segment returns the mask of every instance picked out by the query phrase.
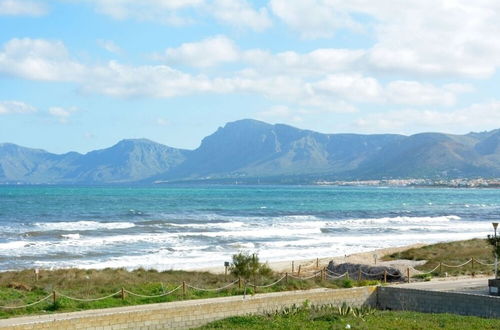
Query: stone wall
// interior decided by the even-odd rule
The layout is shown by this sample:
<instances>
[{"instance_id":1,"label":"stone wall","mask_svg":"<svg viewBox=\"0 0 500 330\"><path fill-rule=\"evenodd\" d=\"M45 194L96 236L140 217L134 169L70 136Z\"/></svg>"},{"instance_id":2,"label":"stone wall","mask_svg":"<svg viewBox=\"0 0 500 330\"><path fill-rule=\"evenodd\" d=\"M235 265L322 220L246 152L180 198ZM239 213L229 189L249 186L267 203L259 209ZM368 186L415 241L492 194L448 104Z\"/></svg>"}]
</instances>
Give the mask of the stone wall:
<instances>
[{"instance_id":1,"label":"stone wall","mask_svg":"<svg viewBox=\"0 0 500 330\"><path fill-rule=\"evenodd\" d=\"M362 287L349 289L316 289L304 291L279 292L242 297L237 296L198 300L183 301L106 309L28 317L14 318L0 321L0 329L24 330L51 329L86 329L90 330L125 329L186 329L203 325L209 322L232 316L270 312L294 305L301 305L306 300L315 305L336 304L340 305L344 302L353 306L358 306L364 304L375 306L377 302L377 287Z\"/></svg>"},{"instance_id":2,"label":"stone wall","mask_svg":"<svg viewBox=\"0 0 500 330\"><path fill-rule=\"evenodd\" d=\"M378 292L378 307L383 309L400 310L405 310L421 312L442 313L449 313L475 316L500 318L500 297L450 292L429 291L397 287L379 287Z\"/></svg>"}]
</instances>

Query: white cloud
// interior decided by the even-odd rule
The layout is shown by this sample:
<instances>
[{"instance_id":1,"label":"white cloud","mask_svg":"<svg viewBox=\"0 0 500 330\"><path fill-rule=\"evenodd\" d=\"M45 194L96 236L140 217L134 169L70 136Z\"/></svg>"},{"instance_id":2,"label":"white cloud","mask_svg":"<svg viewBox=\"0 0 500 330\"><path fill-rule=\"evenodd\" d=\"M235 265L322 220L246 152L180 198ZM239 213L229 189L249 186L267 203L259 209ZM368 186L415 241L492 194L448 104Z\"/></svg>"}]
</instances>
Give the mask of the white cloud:
<instances>
[{"instance_id":1,"label":"white cloud","mask_svg":"<svg viewBox=\"0 0 500 330\"><path fill-rule=\"evenodd\" d=\"M23 39L12 39L6 43L0 53L0 73L2 73L33 80L60 81L74 81L79 76L84 73L85 67L81 64L70 59L67 49L61 41L49 41L41 39L33 39L25 38Z\"/></svg>"},{"instance_id":2,"label":"white cloud","mask_svg":"<svg viewBox=\"0 0 500 330\"><path fill-rule=\"evenodd\" d=\"M257 49L245 51L241 53L242 60L256 68L262 74L291 74L301 76L322 75L330 73L348 70L354 68L364 55L364 50L336 49L319 49L306 53L300 53L292 51L282 52L275 54Z\"/></svg>"},{"instance_id":3,"label":"white cloud","mask_svg":"<svg viewBox=\"0 0 500 330\"><path fill-rule=\"evenodd\" d=\"M368 51L366 66L374 70L425 75L458 75L477 78L490 77L500 65L500 2L493 0L470 1L466 0L420 0L416 1L370 0L271 0L270 6L274 14L303 37L331 37L337 29L345 29L373 33L374 44Z\"/></svg>"},{"instance_id":4,"label":"white cloud","mask_svg":"<svg viewBox=\"0 0 500 330\"><path fill-rule=\"evenodd\" d=\"M299 32L300 35L305 38L313 38L330 37L335 33L337 29L345 28L361 30L361 25L351 18L346 10L342 10L342 6L336 6L329 4L334 1L314 0L270 0L270 6L274 14L282 20L293 29Z\"/></svg>"},{"instance_id":5,"label":"white cloud","mask_svg":"<svg viewBox=\"0 0 500 330\"><path fill-rule=\"evenodd\" d=\"M370 102L379 101L383 93L382 87L377 80L371 77L365 77L359 74L340 74L336 75L329 75L324 79L312 85L313 89L321 93L332 93L355 101Z\"/></svg>"},{"instance_id":6,"label":"white cloud","mask_svg":"<svg viewBox=\"0 0 500 330\"><path fill-rule=\"evenodd\" d=\"M140 21L153 21L171 25L183 25L191 22L193 19L181 14L182 9L198 7L204 3L204 0L150 0L146 1L130 0L87 0L95 6L98 12L119 20L132 19Z\"/></svg>"},{"instance_id":7,"label":"white cloud","mask_svg":"<svg viewBox=\"0 0 500 330\"><path fill-rule=\"evenodd\" d=\"M168 48L163 55L157 55L156 58L161 59L170 64L183 64L196 67L208 67L217 65L223 63L232 62L239 59L239 52L233 41L223 36L213 36L198 42L185 43L177 48Z\"/></svg>"},{"instance_id":8,"label":"white cloud","mask_svg":"<svg viewBox=\"0 0 500 330\"><path fill-rule=\"evenodd\" d=\"M36 112L37 110L36 108L30 105L20 101L0 101L0 115L11 114L24 114Z\"/></svg>"},{"instance_id":9,"label":"white cloud","mask_svg":"<svg viewBox=\"0 0 500 330\"><path fill-rule=\"evenodd\" d=\"M357 129L361 129L370 132L388 132L411 133L431 130L440 131L450 131L458 133L464 133L480 129L497 129L500 122L500 101L493 101L489 102L474 104L468 107L447 111L425 110L419 110L411 109L372 114L358 119L353 126Z\"/></svg>"},{"instance_id":10,"label":"white cloud","mask_svg":"<svg viewBox=\"0 0 500 330\"><path fill-rule=\"evenodd\" d=\"M282 105L277 105L271 107L268 109L257 114L257 118L266 121L277 122L275 121L282 122L301 123L303 120L302 116L298 114L298 111L292 111L289 107Z\"/></svg>"},{"instance_id":11,"label":"white cloud","mask_svg":"<svg viewBox=\"0 0 500 330\"><path fill-rule=\"evenodd\" d=\"M257 10L252 7L248 1L244 0L214 0L207 9L216 19L220 21L236 27L247 27L257 31L262 31L268 28L273 24L269 16L267 9L263 7Z\"/></svg>"},{"instance_id":12,"label":"white cloud","mask_svg":"<svg viewBox=\"0 0 500 330\"><path fill-rule=\"evenodd\" d=\"M118 97L149 97L166 98L199 93L229 93L238 92L258 94L274 101L290 103L302 107L320 108L328 111L345 112L353 112L358 110L349 103L372 102L376 103L426 105L451 105L455 103L457 94L467 91L471 86L456 83L439 87L414 81L395 81L383 86L374 77L367 77L357 73L344 73L328 74L328 68L321 74L321 66L330 63L330 70L335 71L352 65L362 54L345 50L319 50L304 54L289 52L274 55L257 50L241 51L228 39L220 35L195 43L184 44L177 48L169 49L165 52L164 59L171 63L181 62L202 67L212 66L222 63L241 60L256 63L253 68L213 77L202 74L187 73L173 68L167 65L125 65L115 61L97 65L85 65L72 59L62 42L30 39L14 39L6 43L0 55L0 72L31 80L66 81L76 83L82 91ZM269 58L269 63L274 61L281 64L276 71L267 70L265 58ZM249 55L255 53L259 56L253 57Z\"/></svg>"},{"instance_id":13,"label":"white cloud","mask_svg":"<svg viewBox=\"0 0 500 330\"><path fill-rule=\"evenodd\" d=\"M379 83L378 80L372 77L366 77L359 74L338 74L326 76L326 78L310 85L315 93L326 94L332 94L356 102L380 103L406 105L420 106L427 105L437 105L450 106L455 104L457 99L457 94L470 91L470 87L466 85L456 84L452 84L439 87L430 84L413 81L393 81L384 86Z\"/></svg>"},{"instance_id":14,"label":"white cloud","mask_svg":"<svg viewBox=\"0 0 500 330\"><path fill-rule=\"evenodd\" d=\"M60 123L68 123L69 120L72 114L78 110L77 108L73 107L69 108L55 107L50 107L48 111L50 115L57 119Z\"/></svg>"},{"instance_id":15,"label":"white cloud","mask_svg":"<svg viewBox=\"0 0 500 330\"><path fill-rule=\"evenodd\" d=\"M110 40L108 40L98 39L97 42L98 45L102 48L111 53L118 54L122 53L122 49L114 42Z\"/></svg>"},{"instance_id":16,"label":"white cloud","mask_svg":"<svg viewBox=\"0 0 500 330\"><path fill-rule=\"evenodd\" d=\"M82 2L84 1L89 2L95 7L97 12L106 15L118 20L133 19L133 20L158 22L164 24L176 26L191 24L202 18L193 13L203 13L213 18L222 23L241 28L249 28L256 31L261 31L266 29L272 25L272 21L266 8L262 7L257 9L254 8L249 1L243 0L150 0L146 1L142 0L73 0Z\"/></svg>"},{"instance_id":17,"label":"white cloud","mask_svg":"<svg viewBox=\"0 0 500 330\"><path fill-rule=\"evenodd\" d=\"M39 1L15 0L0 0L0 15L11 16L42 16L46 14L48 10L46 6L43 2Z\"/></svg>"},{"instance_id":18,"label":"white cloud","mask_svg":"<svg viewBox=\"0 0 500 330\"><path fill-rule=\"evenodd\" d=\"M450 106L456 104L456 97L455 93L447 88L439 88L430 84L424 84L414 81L393 81L388 84L386 88L386 101L393 104L412 105L416 106L423 105L437 105ZM462 90L455 89L457 92Z\"/></svg>"}]
</instances>

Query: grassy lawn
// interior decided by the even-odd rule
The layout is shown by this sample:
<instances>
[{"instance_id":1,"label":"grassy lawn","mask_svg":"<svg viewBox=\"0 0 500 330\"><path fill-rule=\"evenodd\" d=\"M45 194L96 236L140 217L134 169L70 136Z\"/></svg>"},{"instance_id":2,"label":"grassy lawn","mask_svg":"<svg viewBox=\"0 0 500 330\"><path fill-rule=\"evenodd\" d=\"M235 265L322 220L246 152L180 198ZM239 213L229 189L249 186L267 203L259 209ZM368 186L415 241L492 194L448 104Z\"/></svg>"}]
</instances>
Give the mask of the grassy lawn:
<instances>
[{"instance_id":1,"label":"grassy lawn","mask_svg":"<svg viewBox=\"0 0 500 330\"><path fill-rule=\"evenodd\" d=\"M473 257L482 262L490 264L494 262L494 258L492 248L485 239L471 239L473 240L458 241L434 244L418 248L414 248L393 254L385 257L385 260L403 259L416 260L428 260L425 264L416 268L423 271L428 271L436 267L440 262L451 265L459 265L469 260ZM486 274L493 274L493 266L484 266L474 262L474 270L471 263L461 268L452 268L443 266L441 275L439 272L439 267L436 271L436 275L443 276L446 271L449 275L459 275L470 274L474 271L477 274L485 273Z\"/></svg>"},{"instance_id":2,"label":"grassy lawn","mask_svg":"<svg viewBox=\"0 0 500 330\"><path fill-rule=\"evenodd\" d=\"M119 291L123 287L130 291L144 295L158 295L169 291L181 285L183 281L190 285L200 288L220 288L237 279L228 275L227 280L223 275L217 275L205 272L167 271L162 272L141 269L133 271L121 269L88 270L74 269L62 269L53 271L41 270L39 280L35 281L33 270L0 273L0 306L17 306L31 303L49 295L53 290L72 297L83 298L96 298L106 296ZM208 298L232 295L242 295L245 290L243 284L241 290L237 284L229 288L218 292L210 291L200 291L187 288L185 296L181 289L169 295L157 298L145 298L127 295L123 301L120 294L104 300L89 302L73 301L62 297L58 298L54 305L51 298L37 305L25 308L8 310L0 309L0 318L5 318L24 315L74 311L174 301L178 300ZM278 284L268 288L257 288L257 293L293 290L303 290L320 287L338 288L376 284L376 282L348 280L324 281L313 279L305 281L289 279L287 284L284 280ZM256 282L260 285L270 284L282 276L273 273L270 277L257 277ZM246 294L253 294L253 287L246 287Z\"/></svg>"},{"instance_id":3,"label":"grassy lawn","mask_svg":"<svg viewBox=\"0 0 500 330\"><path fill-rule=\"evenodd\" d=\"M257 329L261 330L268 329L319 329L346 329L347 324L352 329L392 329L396 330L409 329L420 329L424 330L437 329L500 329L500 320L447 314L428 314L412 312L375 311L374 314L366 316L361 319L352 315L346 316L340 316L334 309L322 311L306 310L302 309L297 312L289 314L277 313L275 315L257 316L248 316L232 317L222 320L213 322L198 329Z\"/></svg>"}]
</instances>

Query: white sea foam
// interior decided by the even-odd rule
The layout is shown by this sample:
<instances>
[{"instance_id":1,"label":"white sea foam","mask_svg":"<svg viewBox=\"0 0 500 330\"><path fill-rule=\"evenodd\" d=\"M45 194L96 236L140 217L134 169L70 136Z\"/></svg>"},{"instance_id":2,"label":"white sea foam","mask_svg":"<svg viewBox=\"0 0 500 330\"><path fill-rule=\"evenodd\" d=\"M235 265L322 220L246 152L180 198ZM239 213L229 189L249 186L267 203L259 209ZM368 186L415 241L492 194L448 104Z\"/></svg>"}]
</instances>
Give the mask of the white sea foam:
<instances>
[{"instance_id":1,"label":"white sea foam","mask_svg":"<svg viewBox=\"0 0 500 330\"><path fill-rule=\"evenodd\" d=\"M78 221L74 222L49 222L37 223L33 224L40 230L49 231L57 230L62 231L81 231L100 230L104 229L108 230L117 229L124 229L131 228L135 226L135 224L130 222L108 222L86 221Z\"/></svg>"},{"instance_id":2,"label":"white sea foam","mask_svg":"<svg viewBox=\"0 0 500 330\"><path fill-rule=\"evenodd\" d=\"M26 241L12 241L10 242L0 243L0 251L5 250L19 249L25 247L25 246L30 243Z\"/></svg>"},{"instance_id":3,"label":"white sea foam","mask_svg":"<svg viewBox=\"0 0 500 330\"><path fill-rule=\"evenodd\" d=\"M134 224L127 222L97 222L89 221L48 223L38 224L45 230L72 230L72 232L49 239L41 239L23 240L0 243L0 255L17 256L32 256L39 266L48 267L70 267L93 268L118 267L135 268L139 267L165 269L188 269L221 265L223 261L230 260L231 255L241 250L256 251L264 261L310 258L348 254L376 249L420 242L427 243L487 236L490 230L490 222L466 221L455 215L435 217L388 217L368 219L353 219L337 220L304 215L273 217L234 217L232 222L218 222L200 223L198 219L193 223L165 223L167 226L148 225L159 232L124 232L119 235L105 229L130 228ZM52 261L44 257L55 253L74 254L75 258L60 259ZM77 232L94 228L104 229L99 236L93 233L82 235ZM93 256L96 251L103 253L98 257ZM177 227L174 233L170 226ZM226 217L223 221L230 221L230 217ZM111 254L106 257L107 250ZM149 226L145 223L144 228Z\"/></svg>"},{"instance_id":4,"label":"white sea foam","mask_svg":"<svg viewBox=\"0 0 500 330\"><path fill-rule=\"evenodd\" d=\"M227 222L205 223L185 223L181 224L177 223L165 223L165 225L176 227L192 228L197 229L219 228L225 229L226 228L240 228L245 226L245 223L240 221L236 221L232 222Z\"/></svg>"},{"instance_id":5,"label":"white sea foam","mask_svg":"<svg viewBox=\"0 0 500 330\"><path fill-rule=\"evenodd\" d=\"M74 234L64 234L60 236L67 239L80 239L80 234L76 233Z\"/></svg>"}]
</instances>

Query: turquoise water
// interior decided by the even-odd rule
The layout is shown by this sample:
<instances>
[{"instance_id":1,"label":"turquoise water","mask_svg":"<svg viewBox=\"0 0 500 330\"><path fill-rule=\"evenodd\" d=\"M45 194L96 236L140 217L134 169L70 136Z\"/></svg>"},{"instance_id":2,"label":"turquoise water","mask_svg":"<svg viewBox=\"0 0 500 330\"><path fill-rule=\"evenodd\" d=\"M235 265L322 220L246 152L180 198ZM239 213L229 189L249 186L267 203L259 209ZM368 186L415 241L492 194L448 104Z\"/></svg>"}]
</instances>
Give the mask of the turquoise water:
<instances>
[{"instance_id":1,"label":"turquoise water","mask_svg":"<svg viewBox=\"0 0 500 330\"><path fill-rule=\"evenodd\" d=\"M239 250L257 251L264 260L295 259L348 254L378 248L422 242L433 242L484 236L490 232L491 221L500 219L500 190L488 189L456 189L296 186L184 186L122 187L0 186L0 270L36 267L122 267L133 268L140 267L164 269L177 268L196 268L221 264Z\"/></svg>"}]
</instances>

